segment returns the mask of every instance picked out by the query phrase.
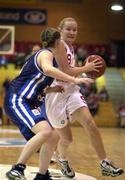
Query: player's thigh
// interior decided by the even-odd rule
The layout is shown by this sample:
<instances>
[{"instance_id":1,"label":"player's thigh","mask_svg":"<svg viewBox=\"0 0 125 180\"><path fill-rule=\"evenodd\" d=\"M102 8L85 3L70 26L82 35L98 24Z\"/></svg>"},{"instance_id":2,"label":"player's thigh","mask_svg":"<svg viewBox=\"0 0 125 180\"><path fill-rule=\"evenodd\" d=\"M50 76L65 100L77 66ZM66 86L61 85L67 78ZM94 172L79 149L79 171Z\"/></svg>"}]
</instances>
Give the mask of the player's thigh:
<instances>
[{"instance_id":1,"label":"player's thigh","mask_svg":"<svg viewBox=\"0 0 125 180\"><path fill-rule=\"evenodd\" d=\"M51 134L53 130L49 123L47 122L49 121L43 120L41 121L36 124L31 128L32 132L34 132L36 134L40 132L42 132L42 134L51 135Z\"/></svg>"},{"instance_id":2,"label":"player's thigh","mask_svg":"<svg viewBox=\"0 0 125 180\"><path fill-rule=\"evenodd\" d=\"M46 111L47 116L49 121L55 129L56 128L62 128L66 126L68 122L67 121L66 107L66 103L67 99L65 98L63 94L55 93L55 95L52 94L54 93L50 93L48 94L47 94L45 99Z\"/></svg>"},{"instance_id":3,"label":"player's thigh","mask_svg":"<svg viewBox=\"0 0 125 180\"><path fill-rule=\"evenodd\" d=\"M72 121L73 123L73 121L78 119L79 118L79 114L76 114L78 115L73 117L72 114L73 116L74 112L78 112L76 111L82 107L88 107L86 102L84 98L80 92L78 91L76 91L71 94L70 95L70 96L67 102L67 111L69 115L71 123Z\"/></svg>"}]
</instances>

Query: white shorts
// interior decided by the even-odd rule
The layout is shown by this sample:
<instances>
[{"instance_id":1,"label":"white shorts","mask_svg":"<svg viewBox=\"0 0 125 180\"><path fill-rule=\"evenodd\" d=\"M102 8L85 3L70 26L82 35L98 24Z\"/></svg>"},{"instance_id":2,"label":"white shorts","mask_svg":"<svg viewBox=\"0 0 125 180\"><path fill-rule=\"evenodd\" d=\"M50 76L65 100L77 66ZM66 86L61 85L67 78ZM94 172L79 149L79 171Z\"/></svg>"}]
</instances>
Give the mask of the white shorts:
<instances>
[{"instance_id":1,"label":"white shorts","mask_svg":"<svg viewBox=\"0 0 125 180\"><path fill-rule=\"evenodd\" d=\"M45 98L46 110L46 112L48 119L53 127L56 128L62 128L66 126L69 120L72 121L71 116L72 113L79 108L84 106L87 107L88 107L86 102L82 95L79 91L79 86L75 85L71 84L73 85L68 85L66 88L64 85L65 92L61 93L48 93Z\"/></svg>"}]
</instances>

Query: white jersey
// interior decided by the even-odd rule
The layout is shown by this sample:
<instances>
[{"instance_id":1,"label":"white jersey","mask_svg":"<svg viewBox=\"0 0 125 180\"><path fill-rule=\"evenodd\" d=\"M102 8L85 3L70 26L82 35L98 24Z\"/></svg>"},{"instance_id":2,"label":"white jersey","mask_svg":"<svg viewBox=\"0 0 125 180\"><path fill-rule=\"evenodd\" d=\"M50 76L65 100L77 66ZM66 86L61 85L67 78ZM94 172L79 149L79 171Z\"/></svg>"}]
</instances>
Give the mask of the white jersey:
<instances>
[{"instance_id":1,"label":"white jersey","mask_svg":"<svg viewBox=\"0 0 125 180\"><path fill-rule=\"evenodd\" d=\"M68 63L71 67L74 67L75 65L75 60L74 49L71 45L70 49L69 47L66 43L66 42L63 41L64 43L67 55ZM75 88L77 86L78 88L78 86L71 83L70 83L59 81L55 79L51 86L60 85L64 87L65 91L68 89L69 92L69 89L72 89L74 85Z\"/></svg>"},{"instance_id":2,"label":"white jersey","mask_svg":"<svg viewBox=\"0 0 125 180\"><path fill-rule=\"evenodd\" d=\"M74 67L75 65L75 60L74 49L71 45L70 49L69 46L64 42L65 47L67 55L68 63L71 67Z\"/></svg>"},{"instance_id":3,"label":"white jersey","mask_svg":"<svg viewBox=\"0 0 125 180\"><path fill-rule=\"evenodd\" d=\"M71 114L76 110L81 107L85 106L87 107L86 101L84 99L81 93L79 92L80 88L79 86L72 83L62 82L63 81L54 80L54 81L51 86L60 85L64 87L64 92L62 93L49 93L47 94L45 99L46 107L46 111L48 119L54 128L62 128L66 126L69 120L71 120ZM73 47L69 48L69 46L64 42L67 54L67 56L68 62L71 67L74 67L75 65L74 51Z\"/></svg>"}]
</instances>

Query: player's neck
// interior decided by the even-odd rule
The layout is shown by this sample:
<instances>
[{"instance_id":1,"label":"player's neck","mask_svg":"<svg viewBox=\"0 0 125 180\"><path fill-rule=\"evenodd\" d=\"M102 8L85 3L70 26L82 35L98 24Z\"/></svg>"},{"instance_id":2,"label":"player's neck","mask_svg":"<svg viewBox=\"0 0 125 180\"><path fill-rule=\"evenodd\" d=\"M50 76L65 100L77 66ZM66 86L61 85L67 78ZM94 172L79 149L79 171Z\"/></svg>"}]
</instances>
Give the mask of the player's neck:
<instances>
[{"instance_id":1,"label":"player's neck","mask_svg":"<svg viewBox=\"0 0 125 180\"><path fill-rule=\"evenodd\" d=\"M57 51L56 48L49 48L49 49L53 54L55 56Z\"/></svg>"}]
</instances>

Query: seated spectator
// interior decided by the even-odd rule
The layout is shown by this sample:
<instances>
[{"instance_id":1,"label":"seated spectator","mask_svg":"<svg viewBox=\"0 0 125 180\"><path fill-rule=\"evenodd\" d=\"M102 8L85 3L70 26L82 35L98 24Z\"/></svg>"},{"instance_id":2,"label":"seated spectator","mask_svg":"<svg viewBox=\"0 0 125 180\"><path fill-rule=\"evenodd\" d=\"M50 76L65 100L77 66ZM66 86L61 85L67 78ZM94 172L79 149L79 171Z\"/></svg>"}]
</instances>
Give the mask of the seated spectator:
<instances>
[{"instance_id":1,"label":"seated spectator","mask_svg":"<svg viewBox=\"0 0 125 180\"><path fill-rule=\"evenodd\" d=\"M124 116L125 118L125 104L123 105L121 105L118 110L119 116L119 117L123 117Z\"/></svg>"},{"instance_id":2,"label":"seated spectator","mask_svg":"<svg viewBox=\"0 0 125 180\"><path fill-rule=\"evenodd\" d=\"M21 52L20 53L16 52L15 53L15 69L19 69L22 68L23 64L24 66L25 60L25 55L26 57L25 53Z\"/></svg>"},{"instance_id":3,"label":"seated spectator","mask_svg":"<svg viewBox=\"0 0 125 180\"><path fill-rule=\"evenodd\" d=\"M125 104L124 104L120 106L118 110L119 120L120 118L120 125L121 127L125 127Z\"/></svg>"},{"instance_id":4,"label":"seated spectator","mask_svg":"<svg viewBox=\"0 0 125 180\"><path fill-rule=\"evenodd\" d=\"M31 53L28 53L25 59L25 63L29 57L39 50L40 50L41 47L37 44L33 45L33 46L30 52Z\"/></svg>"},{"instance_id":5,"label":"seated spectator","mask_svg":"<svg viewBox=\"0 0 125 180\"><path fill-rule=\"evenodd\" d=\"M0 56L0 67L4 67L6 70L8 67L7 57L5 55L1 55L3 56Z\"/></svg>"},{"instance_id":6,"label":"seated spectator","mask_svg":"<svg viewBox=\"0 0 125 180\"><path fill-rule=\"evenodd\" d=\"M39 45L35 44L32 48L32 52L31 53L33 54L39 50L40 50L41 47Z\"/></svg>"},{"instance_id":7,"label":"seated spectator","mask_svg":"<svg viewBox=\"0 0 125 180\"><path fill-rule=\"evenodd\" d=\"M99 98L97 94L93 91L92 93L91 91L91 93L87 99L87 103L90 111L93 116L95 116L97 113L99 109Z\"/></svg>"},{"instance_id":8,"label":"seated spectator","mask_svg":"<svg viewBox=\"0 0 125 180\"><path fill-rule=\"evenodd\" d=\"M102 57L105 61L107 66L109 66L110 62L110 56L107 50L105 49L107 48L102 47L100 51L101 58Z\"/></svg>"},{"instance_id":9,"label":"seated spectator","mask_svg":"<svg viewBox=\"0 0 125 180\"><path fill-rule=\"evenodd\" d=\"M81 84L79 85L80 87L80 91L82 95L83 95L86 100L88 96L89 96L91 92L91 86L86 86L85 84Z\"/></svg>"},{"instance_id":10,"label":"seated spectator","mask_svg":"<svg viewBox=\"0 0 125 180\"><path fill-rule=\"evenodd\" d=\"M108 101L109 99L109 95L107 90L105 86L103 86L101 90L99 92L100 101Z\"/></svg>"},{"instance_id":11,"label":"seated spectator","mask_svg":"<svg viewBox=\"0 0 125 180\"><path fill-rule=\"evenodd\" d=\"M78 64L78 66L82 66L83 65L85 60L88 55L88 50L83 46L78 48L76 53L76 57Z\"/></svg>"},{"instance_id":12,"label":"seated spectator","mask_svg":"<svg viewBox=\"0 0 125 180\"><path fill-rule=\"evenodd\" d=\"M100 49L97 47L96 47L93 52L92 54L100 55Z\"/></svg>"},{"instance_id":13,"label":"seated spectator","mask_svg":"<svg viewBox=\"0 0 125 180\"><path fill-rule=\"evenodd\" d=\"M3 85L2 83L4 93L6 93L8 91L10 83L10 79L8 77L4 80Z\"/></svg>"}]
</instances>

